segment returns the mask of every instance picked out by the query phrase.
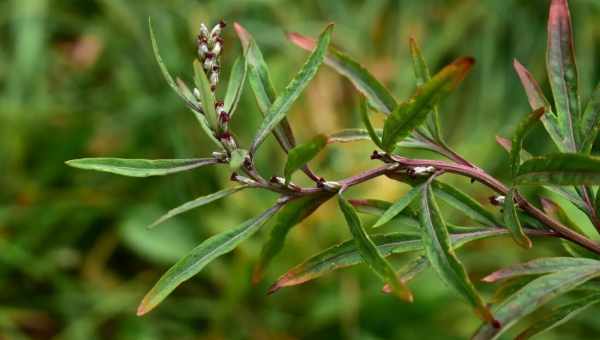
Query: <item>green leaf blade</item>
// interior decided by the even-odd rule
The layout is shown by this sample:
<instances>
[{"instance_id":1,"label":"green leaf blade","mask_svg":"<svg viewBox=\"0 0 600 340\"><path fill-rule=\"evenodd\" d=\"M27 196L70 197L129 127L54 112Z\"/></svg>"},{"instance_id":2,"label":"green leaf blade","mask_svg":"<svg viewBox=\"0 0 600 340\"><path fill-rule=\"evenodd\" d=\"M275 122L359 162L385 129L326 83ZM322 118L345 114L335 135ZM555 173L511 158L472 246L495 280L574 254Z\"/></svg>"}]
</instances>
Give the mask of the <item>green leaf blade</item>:
<instances>
[{"instance_id":1,"label":"green leaf blade","mask_svg":"<svg viewBox=\"0 0 600 340\"><path fill-rule=\"evenodd\" d=\"M512 138L511 148L510 155L511 173L513 177L517 174L521 161L521 156L523 145L524 140L529 131L530 131L539 120L545 112L545 108L543 106L529 114L520 121L514 134Z\"/></svg>"},{"instance_id":2,"label":"green leaf blade","mask_svg":"<svg viewBox=\"0 0 600 340\"><path fill-rule=\"evenodd\" d=\"M422 185L414 187L403 196L385 211L381 217L377 220L373 226L375 228L382 226L392 220L414 201L418 196L421 193Z\"/></svg>"},{"instance_id":3,"label":"green leaf blade","mask_svg":"<svg viewBox=\"0 0 600 340\"><path fill-rule=\"evenodd\" d=\"M515 196L516 192L514 188L507 193L505 199L503 213L504 222L510 231L514 241L520 246L526 249L532 248L532 243L531 241L524 232L517 212L517 208L515 204Z\"/></svg>"},{"instance_id":4,"label":"green leaf blade","mask_svg":"<svg viewBox=\"0 0 600 340\"><path fill-rule=\"evenodd\" d=\"M243 91L247 74L247 59L241 60L239 56L234 62L232 67L230 76L227 87L226 93L224 99L224 110L229 113L230 117L234 114L236 110Z\"/></svg>"},{"instance_id":5,"label":"green leaf blade","mask_svg":"<svg viewBox=\"0 0 600 340\"><path fill-rule=\"evenodd\" d=\"M271 216L275 214L281 205L276 205L257 217L247 221L235 228L213 236L207 239L195 248L185 257L180 260L163 275L155 285L145 296L139 306L137 312L138 316L144 315L153 309L159 304L178 286L198 273L210 262L216 258L233 250L235 247L258 231Z\"/></svg>"},{"instance_id":6,"label":"green leaf blade","mask_svg":"<svg viewBox=\"0 0 600 340\"><path fill-rule=\"evenodd\" d=\"M522 276L526 276L547 274L581 266L598 265L600 264L598 261L590 259L565 257L554 257L550 258L542 258L533 260L523 263L515 264L492 273L483 278L482 281L490 283Z\"/></svg>"},{"instance_id":7,"label":"green leaf blade","mask_svg":"<svg viewBox=\"0 0 600 340\"><path fill-rule=\"evenodd\" d=\"M389 115L384 124L384 128L382 141L385 151L391 152L396 143L407 137L412 131L425 121L428 115L436 104L454 90L463 79L474 64L474 59L470 58L461 58L444 68L429 81L417 90L416 96L401 104Z\"/></svg>"},{"instance_id":8,"label":"green leaf blade","mask_svg":"<svg viewBox=\"0 0 600 340\"><path fill-rule=\"evenodd\" d=\"M392 289L397 296L409 302L413 300L412 294L408 289L399 279L390 263L384 257L380 252L364 229L358 216L351 204L340 195L338 201L340 208L341 209L361 255L364 260L376 274L389 284Z\"/></svg>"},{"instance_id":9,"label":"green leaf blade","mask_svg":"<svg viewBox=\"0 0 600 340\"><path fill-rule=\"evenodd\" d=\"M362 122L365 127L372 142L379 147L382 148L382 143L379 135L372 125L369 117L368 106L366 100L361 100L360 109L359 109Z\"/></svg>"},{"instance_id":10,"label":"green leaf blade","mask_svg":"<svg viewBox=\"0 0 600 340\"><path fill-rule=\"evenodd\" d=\"M543 185L548 184L561 186L566 185L595 185L600 184L600 157L589 156L581 154L565 153L549 154L542 157L535 157L525 162L520 166L519 171L515 179L515 184L524 184Z\"/></svg>"},{"instance_id":11,"label":"green leaf blade","mask_svg":"<svg viewBox=\"0 0 600 340\"><path fill-rule=\"evenodd\" d=\"M289 151L284 170L284 177L288 183L294 172L300 169L315 157L321 151L326 147L328 141L328 137L324 135L319 135L305 143L296 146Z\"/></svg>"},{"instance_id":12,"label":"green leaf blade","mask_svg":"<svg viewBox=\"0 0 600 340\"><path fill-rule=\"evenodd\" d=\"M218 131L219 128L218 123L218 116L216 112L215 103L215 98L213 93L208 79L206 75L203 67L199 60L195 59L193 63L194 73L194 82L196 87L199 91L201 96L201 103L204 114L210 126L213 131Z\"/></svg>"},{"instance_id":13,"label":"green leaf blade","mask_svg":"<svg viewBox=\"0 0 600 340\"><path fill-rule=\"evenodd\" d=\"M64 162L69 166L81 169L105 172L132 177L140 177L161 176L190 170L207 165L219 164L217 160L210 158L188 159L158 159L154 160L142 159L108 158L81 158Z\"/></svg>"},{"instance_id":14,"label":"green leaf blade","mask_svg":"<svg viewBox=\"0 0 600 340\"><path fill-rule=\"evenodd\" d=\"M320 36L317 47L311 54L300 70L290 82L281 95L274 101L264 119L254 139L249 153L254 154L257 149L262 143L268 134L285 118L287 113L293 104L316 74L325 57L331 38L331 34L333 29L333 25L328 25Z\"/></svg>"},{"instance_id":15,"label":"green leaf blade","mask_svg":"<svg viewBox=\"0 0 600 340\"><path fill-rule=\"evenodd\" d=\"M596 139L600 128L600 83L595 89L590 99L585 108L581 122L581 135L583 138L583 143L581 149L582 152L589 154Z\"/></svg>"}]
</instances>

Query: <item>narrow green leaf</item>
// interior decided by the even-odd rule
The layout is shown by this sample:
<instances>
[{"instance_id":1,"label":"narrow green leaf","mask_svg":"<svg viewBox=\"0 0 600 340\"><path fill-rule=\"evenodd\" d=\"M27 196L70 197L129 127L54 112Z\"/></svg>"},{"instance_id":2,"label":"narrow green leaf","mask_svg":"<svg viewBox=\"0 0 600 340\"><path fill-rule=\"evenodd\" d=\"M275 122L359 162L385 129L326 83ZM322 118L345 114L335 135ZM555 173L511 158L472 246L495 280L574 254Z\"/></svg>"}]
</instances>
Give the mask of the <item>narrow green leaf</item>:
<instances>
[{"instance_id":1,"label":"narrow green leaf","mask_svg":"<svg viewBox=\"0 0 600 340\"><path fill-rule=\"evenodd\" d=\"M341 143L347 143L359 141L371 141L371 134L365 129L345 129L328 136L328 144ZM396 147L427 150L440 153L439 146L421 140L418 135L413 136L409 136L402 141L397 143ZM380 139L383 133L383 129L374 129L375 133Z\"/></svg>"},{"instance_id":2,"label":"narrow green leaf","mask_svg":"<svg viewBox=\"0 0 600 340\"><path fill-rule=\"evenodd\" d=\"M277 282L272 285L270 292L272 293L282 288L301 284L316 279L336 270L363 263L363 260L354 240L349 240L329 248L311 257L302 263L292 268L279 278ZM377 234L371 235L371 239L378 249L382 256L386 257L394 254L401 254L410 252L421 251L424 249L420 236L403 233L392 233L388 234ZM465 233L454 234L450 235L454 250L470 242L491 237L506 235L510 232L503 228L486 228L485 230L481 230Z\"/></svg>"},{"instance_id":3,"label":"narrow green leaf","mask_svg":"<svg viewBox=\"0 0 600 340\"><path fill-rule=\"evenodd\" d=\"M541 275L560 271L581 266L600 265L600 261L590 259L565 257L553 257L551 258L542 258L533 260L523 263L515 264L492 273L483 278L482 281L490 283L522 276Z\"/></svg>"},{"instance_id":4,"label":"narrow green leaf","mask_svg":"<svg viewBox=\"0 0 600 340\"><path fill-rule=\"evenodd\" d=\"M552 89L556 111L562 134L566 139L568 150L573 152L577 151L580 140L578 128L578 123L581 118L580 100L578 90L578 77L574 49L570 15L568 5L566 0L552 0L550 7L548 23L547 70L550 84Z\"/></svg>"},{"instance_id":5,"label":"narrow green leaf","mask_svg":"<svg viewBox=\"0 0 600 340\"><path fill-rule=\"evenodd\" d=\"M298 145L289 151L284 170L284 177L288 182L295 171L301 168L318 154L322 150L327 146L328 137L324 135L319 135L305 143Z\"/></svg>"},{"instance_id":6,"label":"narrow green leaf","mask_svg":"<svg viewBox=\"0 0 600 340\"><path fill-rule=\"evenodd\" d=\"M449 204L474 220L489 226L499 226L500 224L496 216L486 209L477 201L465 193L451 185L438 181L433 181L431 185L436 196L442 199Z\"/></svg>"},{"instance_id":7,"label":"narrow green leaf","mask_svg":"<svg viewBox=\"0 0 600 340\"><path fill-rule=\"evenodd\" d=\"M436 202L430 185L429 184L422 187L420 217L422 232L422 242L427 256L434 270L442 280L442 281L455 290L469 302L475 309L478 315L490 323L495 323L494 319L483 300L478 293L470 280L464 267L456 255L445 223Z\"/></svg>"},{"instance_id":8,"label":"narrow green leaf","mask_svg":"<svg viewBox=\"0 0 600 340\"><path fill-rule=\"evenodd\" d=\"M254 269L253 278L254 284L261 280L265 269L276 255L282 250L289 231L313 213L333 195L328 193L315 196L309 196L297 199L285 205L276 217L275 223L271 231L269 240L264 245L261 252L259 260Z\"/></svg>"},{"instance_id":9,"label":"narrow green leaf","mask_svg":"<svg viewBox=\"0 0 600 340\"><path fill-rule=\"evenodd\" d=\"M589 154L598 135L598 132L600 128L600 83L595 89L590 99L585 108L581 122L581 135L583 138L583 143L581 149L582 152Z\"/></svg>"},{"instance_id":10,"label":"narrow green leaf","mask_svg":"<svg viewBox=\"0 0 600 340\"><path fill-rule=\"evenodd\" d=\"M268 68L261 51L256 42L248 31L238 23L234 23L234 27L243 47L245 59L248 66L248 81L253 91L260 111L263 116L267 114L273 102L276 100L277 96L271 80ZM274 135L284 151L286 152L295 146L295 139L287 118L284 118L273 130Z\"/></svg>"},{"instance_id":11,"label":"narrow green leaf","mask_svg":"<svg viewBox=\"0 0 600 340\"><path fill-rule=\"evenodd\" d=\"M328 25L320 36L317 47L309 57L300 70L290 82L283 92L272 104L261 125L258 132L255 137L249 152L253 155L257 149L261 144L269 133L285 118L287 113L293 104L316 74L325 57L326 52L331 39L331 34L333 29L333 25Z\"/></svg>"},{"instance_id":12,"label":"narrow green leaf","mask_svg":"<svg viewBox=\"0 0 600 340\"><path fill-rule=\"evenodd\" d=\"M397 103L389 91L367 70L357 62L345 54L332 47L329 47L325 63L341 75L351 81L355 88L367 98L370 105L374 107L377 111L389 114L397 107ZM287 36L290 41L296 45L306 50L310 51L314 50L316 44L315 40L297 33L289 33Z\"/></svg>"},{"instance_id":13,"label":"narrow green leaf","mask_svg":"<svg viewBox=\"0 0 600 340\"><path fill-rule=\"evenodd\" d=\"M156 226L173 217L191 210L208 204L224 197L228 196L241 190L248 187L246 186L241 186L233 188L225 189L208 195L199 197L193 200L187 202L177 207L170 210L147 227L150 229Z\"/></svg>"},{"instance_id":14,"label":"narrow green leaf","mask_svg":"<svg viewBox=\"0 0 600 340\"><path fill-rule=\"evenodd\" d=\"M363 259L376 274L384 281L389 284L392 290L398 297L411 302L413 298L411 293L408 289L399 279L390 263L385 259L364 229L360 220L356 212L350 203L344 199L340 194L338 200L339 206L343 213L357 247Z\"/></svg>"},{"instance_id":15,"label":"narrow green leaf","mask_svg":"<svg viewBox=\"0 0 600 340\"><path fill-rule=\"evenodd\" d=\"M416 94L409 100L401 104L389 115L384 124L384 129L382 141L385 150L390 151L400 141L409 135L411 131L423 123L434 106L442 99L455 89L464 78L474 63L474 59L470 58L461 58L444 68L429 81L417 90Z\"/></svg>"},{"instance_id":16,"label":"narrow green leaf","mask_svg":"<svg viewBox=\"0 0 600 340\"><path fill-rule=\"evenodd\" d=\"M213 131L218 131L218 116L216 112L215 105L215 99L212 91L211 86L204 71L203 67L199 60L195 59L193 63L194 73L194 82L200 93L201 99L201 103L204 114L209 124Z\"/></svg>"},{"instance_id":17,"label":"narrow green leaf","mask_svg":"<svg viewBox=\"0 0 600 340\"><path fill-rule=\"evenodd\" d=\"M362 121L364 126L366 127L368 134L370 138L377 146L381 148L382 146L380 136L374 128L371 123L369 116L367 103L365 100L361 99L360 109L359 109Z\"/></svg>"},{"instance_id":18,"label":"narrow green leaf","mask_svg":"<svg viewBox=\"0 0 600 340\"><path fill-rule=\"evenodd\" d=\"M421 192L422 185L414 187L403 196L385 211L383 214L376 222L373 226L373 228L379 227L387 223L393 219L399 214L416 199Z\"/></svg>"},{"instance_id":19,"label":"narrow green leaf","mask_svg":"<svg viewBox=\"0 0 600 340\"><path fill-rule=\"evenodd\" d=\"M487 324L483 324L472 338L474 340L483 340L496 339L501 335L508 330L517 322L556 297L564 294L568 292L589 280L594 278L600 275L600 266L596 265L590 266L583 266L567 269L540 277L530 282L495 308L493 310L495 316L502 326L501 328L495 328Z\"/></svg>"},{"instance_id":20,"label":"narrow green leaf","mask_svg":"<svg viewBox=\"0 0 600 340\"><path fill-rule=\"evenodd\" d=\"M191 278L198 273L210 262L216 258L233 250L235 247L258 231L263 224L280 209L281 205L275 205L258 216L243 223L237 227L208 238L195 248L186 256L180 260L163 275L155 285L145 296L138 307L137 314L139 316L146 314L153 309L159 304L178 286L183 282Z\"/></svg>"},{"instance_id":21,"label":"narrow green leaf","mask_svg":"<svg viewBox=\"0 0 600 340\"><path fill-rule=\"evenodd\" d=\"M105 158L81 158L64 162L69 166L77 168L111 173L125 176L136 177L160 176L179 172L186 171L207 165L218 164L217 160L211 158L187 159L159 159L155 160L141 159Z\"/></svg>"},{"instance_id":22,"label":"narrow green leaf","mask_svg":"<svg viewBox=\"0 0 600 340\"><path fill-rule=\"evenodd\" d=\"M510 155L511 173L513 177L517 175L521 161L520 154L521 156L523 143L525 138L528 133L539 120L544 113L546 108L542 107L529 114L520 121L514 134L513 135L512 139Z\"/></svg>"},{"instance_id":23,"label":"narrow green leaf","mask_svg":"<svg viewBox=\"0 0 600 340\"><path fill-rule=\"evenodd\" d=\"M530 159L522 164L515 179L515 184L527 184L542 185L546 184L557 185L595 185L600 184L600 158L596 157L579 154L558 153Z\"/></svg>"},{"instance_id":24,"label":"narrow green leaf","mask_svg":"<svg viewBox=\"0 0 600 340\"><path fill-rule=\"evenodd\" d=\"M503 210L503 218L505 223L507 227L511 232L514 241L519 245L524 248L529 249L532 245L531 241L524 232L517 212L517 208L514 201L515 197L515 189L513 188L506 194Z\"/></svg>"},{"instance_id":25,"label":"narrow green leaf","mask_svg":"<svg viewBox=\"0 0 600 340\"><path fill-rule=\"evenodd\" d=\"M201 125L202 128L213 143L218 146L222 147L219 141L215 138L214 133L209 126L208 122L203 114L201 109L198 103L185 83L179 79L177 79L177 84L173 79L165 65L161 56L160 57L159 49L152 26L151 20L149 17L149 28L154 55L163 76L169 85L188 105Z\"/></svg>"},{"instance_id":26,"label":"narrow green leaf","mask_svg":"<svg viewBox=\"0 0 600 340\"><path fill-rule=\"evenodd\" d=\"M431 79L430 72L419 47L415 39L411 38L409 41L409 45L413 64L413 68L418 87L422 86ZM431 113L428 115L427 126L429 131L436 141L443 143L439 114L437 106L434 106Z\"/></svg>"},{"instance_id":27,"label":"narrow green leaf","mask_svg":"<svg viewBox=\"0 0 600 340\"><path fill-rule=\"evenodd\" d=\"M600 295L596 294L588 294L586 297L576 300L553 309L547 313L544 313L543 317L537 320L528 328L519 334L515 339L518 340L525 340L541 334L565 323L569 321L586 309L600 302Z\"/></svg>"},{"instance_id":28,"label":"narrow green leaf","mask_svg":"<svg viewBox=\"0 0 600 340\"><path fill-rule=\"evenodd\" d=\"M230 76L227 87L226 93L224 99L224 110L229 113L230 117L235 113L238 104L243 91L247 73L247 61L244 57L243 61L239 56L235 61L232 67Z\"/></svg>"}]
</instances>

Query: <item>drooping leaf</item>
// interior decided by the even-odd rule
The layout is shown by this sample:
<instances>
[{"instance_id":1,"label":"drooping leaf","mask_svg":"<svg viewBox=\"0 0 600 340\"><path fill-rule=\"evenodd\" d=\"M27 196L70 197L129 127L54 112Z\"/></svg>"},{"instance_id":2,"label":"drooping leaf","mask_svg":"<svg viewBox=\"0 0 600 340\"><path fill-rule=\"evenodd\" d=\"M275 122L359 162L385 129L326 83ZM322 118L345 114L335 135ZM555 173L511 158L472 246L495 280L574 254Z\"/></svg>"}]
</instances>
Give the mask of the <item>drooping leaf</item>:
<instances>
[{"instance_id":1,"label":"drooping leaf","mask_svg":"<svg viewBox=\"0 0 600 340\"><path fill-rule=\"evenodd\" d=\"M193 200L187 202L177 207L170 210L148 226L149 229L153 228L159 224L173 217L186 212L194 209L208 204L225 197L244 189L248 186L239 186L239 187L224 189L214 193L204 196L199 197Z\"/></svg>"},{"instance_id":2,"label":"drooping leaf","mask_svg":"<svg viewBox=\"0 0 600 340\"><path fill-rule=\"evenodd\" d=\"M202 109L198 105L197 101L193 96L183 81L177 78L177 84L173 79L165 65L159 52L159 49L152 26L151 20L149 17L149 28L154 55L163 76L169 85L188 105L201 125L202 128L213 143L221 148L220 142L215 138L214 133L211 129L205 116L201 113Z\"/></svg>"},{"instance_id":3,"label":"drooping leaf","mask_svg":"<svg viewBox=\"0 0 600 340\"><path fill-rule=\"evenodd\" d=\"M397 107L397 102L386 88L367 70L357 62L348 56L332 47L329 47L325 62L329 66L352 82L355 88L365 96L373 107L378 111L387 114L391 113ZM296 45L306 50L313 51L316 45L315 40L297 33L289 33L287 36L290 41Z\"/></svg>"},{"instance_id":4,"label":"drooping leaf","mask_svg":"<svg viewBox=\"0 0 600 340\"><path fill-rule=\"evenodd\" d=\"M483 300L473 285L464 267L456 255L445 223L435 200L433 192L430 185L426 185L422 188L420 220L422 231L422 241L425 252L434 270L445 284L451 287L469 302L475 309L478 315L483 319L491 323L495 323L494 319Z\"/></svg>"},{"instance_id":5,"label":"drooping leaf","mask_svg":"<svg viewBox=\"0 0 600 340\"><path fill-rule=\"evenodd\" d=\"M275 223L271 231L269 240L264 245L261 252L259 260L254 269L253 280L256 283L261 280L265 269L271 261L283 248L287 235L292 228L300 223L314 212L326 201L331 197L331 194L327 193L314 196L308 196L293 201L285 205L277 215Z\"/></svg>"},{"instance_id":6,"label":"drooping leaf","mask_svg":"<svg viewBox=\"0 0 600 340\"><path fill-rule=\"evenodd\" d=\"M520 121L514 134L513 135L512 139L510 155L511 173L513 177L518 173L518 170L521 163L521 156L523 143L525 138L527 134L539 120L544 113L546 108L542 107L529 114Z\"/></svg>"},{"instance_id":7,"label":"drooping leaf","mask_svg":"<svg viewBox=\"0 0 600 340\"><path fill-rule=\"evenodd\" d=\"M263 116L267 114L273 102L276 100L277 96L273 86L267 65L259 48L256 42L247 30L238 23L234 23L234 27L243 47L245 59L248 69L248 81L253 91L260 111ZM284 151L286 152L295 146L295 139L287 118L284 118L273 130L274 135Z\"/></svg>"},{"instance_id":8,"label":"drooping leaf","mask_svg":"<svg viewBox=\"0 0 600 340\"><path fill-rule=\"evenodd\" d=\"M461 58L444 68L429 81L417 90L416 94L409 100L401 104L389 115L384 124L384 128L382 142L385 150L391 152L396 143L402 140L410 134L410 132L423 123L435 105L442 99L455 89L464 78L474 63L474 59L470 58Z\"/></svg>"},{"instance_id":9,"label":"drooping leaf","mask_svg":"<svg viewBox=\"0 0 600 340\"><path fill-rule=\"evenodd\" d=\"M366 129L370 138L377 146L381 148L382 146L380 134L379 135L372 125L369 116L367 102L361 99L360 109L359 109L361 117L362 122Z\"/></svg>"},{"instance_id":10,"label":"drooping leaf","mask_svg":"<svg viewBox=\"0 0 600 340\"><path fill-rule=\"evenodd\" d=\"M515 339L518 340L525 340L541 334L565 323L569 321L588 308L600 302L600 295L596 294L588 294L586 297L573 301L555 308L547 313L544 313L543 317L537 320L528 328L519 334Z\"/></svg>"},{"instance_id":11,"label":"drooping leaf","mask_svg":"<svg viewBox=\"0 0 600 340\"><path fill-rule=\"evenodd\" d=\"M205 116L209 124L213 131L218 131L218 116L216 112L215 105L215 99L211 89L211 86L207 77L204 71L203 65L197 59L193 61L194 75L194 82L196 87L199 91L201 98L201 105Z\"/></svg>"},{"instance_id":12,"label":"drooping leaf","mask_svg":"<svg viewBox=\"0 0 600 340\"><path fill-rule=\"evenodd\" d=\"M553 299L568 292L589 280L600 275L600 265L592 265L567 269L540 277L530 282L495 308L493 310L494 315L501 324L502 328L495 328L487 324L483 324L472 338L474 340L481 340L496 339L501 335L508 330L517 322Z\"/></svg>"},{"instance_id":13,"label":"drooping leaf","mask_svg":"<svg viewBox=\"0 0 600 340\"><path fill-rule=\"evenodd\" d=\"M224 99L224 110L229 113L230 117L235 113L238 104L244 88L247 72L247 59L241 60L239 56L235 61L231 69L231 72L227 87L227 90Z\"/></svg>"},{"instance_id":14,"label":"drooping leaf","mask_svg":"<svg viewBox=\"0 0 600 340\"><path fill-rule=\"evenodd\" d=\"M513 239L516 243L522 247L527 249L531 248L532 244L531 240L527 236L523 231L522 225L517 212L517 208L515 204L515 188L509 190L505 198L503 213L503 218L505 223L507 227L511 232Z\"/></svg>"},{"instance_id":15,"label":"drooping leaf","mask_svg":"<svg viewBox=\"0 0 600 340\"><path fill-rule=\"evenodd\" d=\"M546 184L557 185L595 185L600 184L600 158L581 154L562 153L558 153L530 159L522 164L515 179L515 183L520 184L529 184L542 185Z\"/></svg>"},{"instance_id":16,"label":"drooping leaf","mask_svg":"<svg viewBox=\"0 0 600 340\"><path fill-rule=\"evenodd\" d=\"M316 74L323 61L324 61L326 52L330 42L333 25L328 25L320 36L316 49L312 52L305 63L300 70L290 82L284 90L273 103L269 109L257 133L254 138L250 151L253 155L269 133L285 118L287 113L293 104Z\"/></svg>"},{"instance_id":17,"label":"drooping leaf","mask_svg":"<svg viewBox=\"0 0 600 340\"><path fill-rule=\"evenodd\" d=\"M579 149L583 152L589 154L596 139L600 128L600 83L595 89L584 111L581 122L581 135L583 139L582 147Z\"/></svg>"},{"instance_id":18,"label":"drooping leaf","mask_svg":"<svg viewBox=\"0 0 600 340\"><path fill-rule=\"evenodd\" d=\"M522 276L539 275L551 273L581 266L596 265L600 265L600 262L595 260L582 258L560 257L552 257L550 258L542 258L533 260L523 263L515 264L492 273L483 278L482 281L490 283Z\"/></svg>"},{"instance_id":19,"label":"drooping leaf","mask_svg":"<svg viewBox=\"0 0 600 340\"><path fill-rule=\"evenodd\" d=\"M413 68L418 87L422 86L431 79L430 72L419 47L415 39L411 38L409 41L409 45L413 64ZM429 131L436 141L443 143L438 108L434 106L431 113L428 115L427 126Z\"/></svg>"},{"instance_id":20,"label":"drooping leaf","mask_svg":"<svg viewBox=\"0 0 600 340\"><path fill-rule=\"evenodd\" d=\"M349 240L329 248L313 256L302 263L292 268L279 278L277 282L272 285L270 289L271 293L276 291L282 288L301 284L313 280L336 270L352 266L364 262L355 244L354 240ZM423 243L419 235L408 234L404 233L392 233L388 234L377 234L371 235L371 239L378 249L382 256L388 256L394 254L399 254L423 250ZM476 240L504 235L509 233L505 228L487 228L484 230L480 230L467 233L454 234L450 235L454 250L466 244Z\"/></svg>"},{"instance_id":21,"label":"drooping leaf","mask_svg":"<svg viewBox=\"0 0 600 340\"><path fill-rule=\"evenodd\" d=\"M390 285L391 289L398 297L408 301L412 301L412 294L404 284L399 279L390 263L385 259L364 229L358 216L351 204L340 195L339 195L338 203L342 211L361 256L373 271L383 280Z\"/></svg>"},{"instance_id":22,"label":"drooping leaf","mask_svg":"<svg viewBox=\"0 0 600 340\"><path fill-rule=\"evenodd\" d=\"M389 222L399 214L416 199L421 192L422 184L414 187L403 196L385 211L383 214L376 222L373 226L373 228L379 227Z\"/></svg>"},{"instance_id":23,"label":"drooping leaf","mask_svg":"<svg viewBox=\"0 0 600 340\"><path fill-rule=\"evenodd\" d=\"M470 196L451 185L438 181L433 181L431 185L436 196L442 199L474 220L489 226L498 226L500 224L496 216L486 209L478 202Z\"/></svg>"},{"instance_id":24,"label":"drooping leaf","mask_svg":"<svg viewBox=\"0 0 600 340\"><path fill-rule=\"evenodd\" d=\"M578 90L578 77L574 49L570 15L567 0L552 0L550 7L548 23L547 70L550 84L552 89L557 117L562 134L565 139L565 144L570 152L576 152L581 143L578 128L578 123L581 118L580 100Z\"/></svg>"},{"instance_id":25,"label":"drooping leaf","mask_svg":"<svg viewBox=\"0 0 600 340\"><path fill-rule=\"evenodd\" d=\"M289 151L286 163L284 169L284 176L287 182L289 181L292 175L296 170L300 169L316 156L316 155L327 146L328 137L324 135L319 135L305 143L296 146Z\"/></svg>"},{"instance_id":26,"label":"drooping leaf","mask_svg":"<svg viewBox=\"0 0 600 340\"><path fill-rule=\"evenodd\" d=\"M83 158L66 161L65 163L72 167L88 170L98 171L133 177L139 177L160 176L189 170L208 165L218 164L218 160L210 158L188 159L158 159L154 160L142 159L106 158Z\"/></svg>"},{"instance_id":27,"label":"drooping leaf","mask_svg":"<svg viewBox=\"0 0 600 340\"><path fill-rule=\"evenodd\" d=\"M145 296L138 307L137 314L139 316L144 315L153 309L159 304L178 286L198 273L210 262L216 258L233 250L235 247L258 231L263 224L280 209L281 205L275 205L258 216L243 223L239 226L208 238L190 252L188 255L181 259L162 276L152 289Z\"/></svg>"}]
</instances>

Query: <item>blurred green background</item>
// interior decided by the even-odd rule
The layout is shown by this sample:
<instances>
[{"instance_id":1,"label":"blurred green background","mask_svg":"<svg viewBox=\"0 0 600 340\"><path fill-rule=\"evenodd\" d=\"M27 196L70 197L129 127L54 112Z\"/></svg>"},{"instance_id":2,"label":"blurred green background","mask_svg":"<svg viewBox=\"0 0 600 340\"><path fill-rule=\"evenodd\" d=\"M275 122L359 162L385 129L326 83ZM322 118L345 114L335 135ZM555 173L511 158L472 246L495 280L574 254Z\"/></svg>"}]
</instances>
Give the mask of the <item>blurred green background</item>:
<instances>
[{"instance_id":1,"label":"blurred green background","mask_svg":"<svg viewBox=\"0 0 600 340\"><path fill-rule=\"evenodd\" d=\"M479 61L466 82L441 108L444 131L450 143L465 156L501 178L506 171L506 155L494 142L494 136L511 134L515 122L528 111L528 103L510 64L515 56L528 67L548 91L544 67L548 0L297 1L289 0L168 0L129 1L125 0L0 0L0 339L466 339L480 324L469 307L428 272L414 280L415 303L408 305L380 293L381 283L365 266L339 271L321 280L266 296L266 288L287 269L327 246L350 237L336 206L330 202L291 233L285 248L256 287L250 283L252 267L269 232L267 228L233 252L211 264L195 278L179 287L159 308L143 318L134 316L138 301L166 269L200 241L259 213L274 201L274 195L249 190L176 218L152 232L143 228L164 211L190 199L230 185L228 169L212 167L161 178L133 179L66 168L65 159L98 156L157 158L208 156L211 146L191 114L163 80L151 52L146 18L152 17L163 57L171 71L190 81L195 37L200 22L239 21L253 33L264 52L278 90L283 88L307 54L284 40L284 31L296 31L315 36L327 22L336 22L334 43L366 65L399 98L406 98L415 88L407 42L412 35L418 39L433 71L461 55L472 55ZM359 125L357 96L348 82L324 67L288 115L299 140ZM571 0L583 102L600 78L600 0ZM460 251L474 281L503 265L545 254L565 255L555 242L538 242L532 251L521 251L507 239L479 242ZM331 147L312 163L328 180L345 177L376 164L367 158L374 146L363 143ZM241 141L247 145L261 118L248 87L232 124ZM590 312L540 338L588 339L600 335L600 325ZM380 179L351 190L354 198L396 199L408 188ZM265 176L282 173L284 157L271 139L258 156L258 165ZM224 73L241 51L230 24L226 32ZM526 143L531 152L547 151L548 139L539 128ZM448 177L484 203L490 192L478 185ZM490 297L494 286L478 285ZM448 218L461 223L462 215L452 215Z\"/></svg>"}]
</instances>

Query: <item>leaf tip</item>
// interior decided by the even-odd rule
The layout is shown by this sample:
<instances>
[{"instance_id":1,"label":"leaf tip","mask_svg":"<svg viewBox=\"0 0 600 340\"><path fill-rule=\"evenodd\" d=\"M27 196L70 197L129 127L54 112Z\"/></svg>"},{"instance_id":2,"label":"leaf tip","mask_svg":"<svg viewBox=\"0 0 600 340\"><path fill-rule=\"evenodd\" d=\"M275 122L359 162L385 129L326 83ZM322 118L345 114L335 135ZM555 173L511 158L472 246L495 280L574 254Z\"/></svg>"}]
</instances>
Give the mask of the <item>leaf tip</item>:
<instances>
[{"instance_id":1,"label":"leaf tip","mask_svg":"<svg viewBox=\"0 0 600 340\"><path fill-rule=\"evenodd\" d=\"M512 148L512 142L508 139L498 135L495 137L497 144L498 144L504 149L508 152L510 152Z\"/></svg>"},{"instance_id":2,"label":"leaf tip","mask_svg":"<svg viewBox=\"0 0 600 340\"><path fill-rule=\"evenodd\" d=\"M278 280L278 281L271 285L267 291L267 295L271 295L278 291L279 290L284 287L281 283L281 280Z\"/></svg>"},{"instance_id":3,"label":"leaf tip","mask_svg":"<svg viewBox=\"0 0 600 340\"><path fill-rule=\"evenodd\" d=\"M257 264L254 268L253 270L252 277L251 281L253 285L256 285L262 280L264 271L263 272L263 267L261 264Z\"/></svg>"},{"instance_id":4,"label":"leaf tip","mask_svg":"<svg viewBox=\"0 0 600 340\"><path fill-rule=\"evenodd\" d=\"M316 46L316 45L315 41L311 38L300 34L296 32L287 32L286 35L287 39L294 44L306 50L313 51Z\"/></svg>"},{"instance_id":5,"label":"leaf tip","mask_svg":"<svg viewBox=\"0 0 600 340\"><path fill-rule=\"evenodd\" d=\"M251 36L249 32L240 24L238 22L234 22L233 26L236 33L242 44L243 49L245 50L247 49L249 45L251 40Z\"/></svg>"},{"instance_id":6,"label":"leaf tip","mask_svg":"<svg viewBox=\"0 0 600 340\"><path fill-rule=\"evenodd\" d=\"M141 317L142 316L146 314L153 309L153 306L149 306L147 300L146 296L139 305L136 312L136 315Z\"/></svg>"}]
</instances>

